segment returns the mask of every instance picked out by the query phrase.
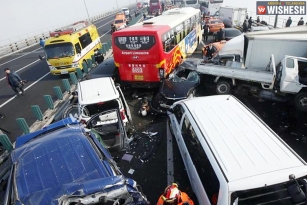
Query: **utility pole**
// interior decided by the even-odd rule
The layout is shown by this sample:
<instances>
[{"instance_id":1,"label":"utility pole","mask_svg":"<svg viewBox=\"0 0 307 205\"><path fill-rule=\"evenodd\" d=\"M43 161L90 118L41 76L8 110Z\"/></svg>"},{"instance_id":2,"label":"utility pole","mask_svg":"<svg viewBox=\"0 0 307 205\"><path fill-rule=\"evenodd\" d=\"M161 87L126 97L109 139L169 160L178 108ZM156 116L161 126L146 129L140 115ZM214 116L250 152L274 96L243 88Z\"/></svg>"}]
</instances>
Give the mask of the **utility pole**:
<instances>
[{"instance_id":1,"label":"utility pole","mask_svg":"<svg viewBox=\"0 0 307 205\"><path fill-rule=\"evenodd\" d=\"M86 10L88 18L89 21L90 19L90 18L87 6L85 2L85 0L83 0Z\"/></svg>"},{"instance_id":2,"label":"utility pole","mask_svg":"<svg viewBox=\"0 0 307 205\"><path fill-rule=\"evenodd\" d=\"M119 8L118 3L118 1L116 0L117 10Z\"/></svg>"},{"instance_id":3,"label":"utility pole","mask_svg":"<svg viewBox=\"0 0 307 205\"><path fill-rule=\"evenodd\" d=\"M278 15L279 14L276 14L275 19L274 28L276 28L277 27ZM280 4L280 0L278 0L278 6Z\"/></svg>"}]
</instances>

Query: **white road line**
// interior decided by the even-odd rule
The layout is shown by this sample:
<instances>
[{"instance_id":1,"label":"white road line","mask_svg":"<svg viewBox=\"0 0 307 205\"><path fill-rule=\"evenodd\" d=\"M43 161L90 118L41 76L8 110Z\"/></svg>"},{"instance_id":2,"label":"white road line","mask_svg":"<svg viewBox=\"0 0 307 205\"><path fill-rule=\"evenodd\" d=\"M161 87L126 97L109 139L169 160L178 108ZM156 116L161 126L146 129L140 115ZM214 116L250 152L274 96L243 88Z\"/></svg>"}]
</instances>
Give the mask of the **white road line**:
<instances>
[{"instance_id":1,"label":"white road line","mask_svg":"<svg viewBox=\"0 0 307 205\"><path fill-rule=\"evenodd\" d=\"M173 153L173 149L172 136L169 129L169 118L167 121L167 153L167 184L170 184L174 182L174 174Z\"/></svg>"},{"instance_id":2,"label":"white road line","mask_svg":"<svg viewBox=\"0 0 307 205\"><path fill-rule=\"evenodd\" d=\"M49 71L48 73L44 75L40 78L35 81L23 90L25 90L25 91L32 87L33 86L37 83L42 79L49 75L50 73ZM17 97L17 95L16 95L12 97L0 105L0 109L1 108L5 105L7 104ZM20 97L22 97L21 95Z\"/></svg>"},{"instance_id":3,"label":"white road line","mask_svg":"<svg viewBox=\"0 0 307 205\"><path fill-rule=\"evenodd\" d=\"M110 21L109 21L106 23L96 28L98 29L108 24L113 21L115 20L113 19Z\"/></svg>"},{"instance_id":4,"label":"white road line","mask_svg":"<svg viewBox=\"0 0 307 205\"><path fill-rule=\"evenodd\" d=\"M42 49L40 48L42 47L38 48L32 51L28 52L25 54L10 60L5 62L1 64L0 65L1 66L13 61L27 55L34 52L35 51L40 50L38 49Z\"/></svg>"},{"instance_id":5,"label":"white road line","mask_svg":"<svg viewBox=\"0 0 307 205\"><path fill-rule=\"evenodd\" d=\"M35 61L29 64L28 64L25 66L21 68L14 72L18 72L30 66L31 65L32 65L37 62L40 61L39 59ZM4 77L0 79L1 82L3 80L7 78L5 77Z\"/></svg>"}]
</instances>

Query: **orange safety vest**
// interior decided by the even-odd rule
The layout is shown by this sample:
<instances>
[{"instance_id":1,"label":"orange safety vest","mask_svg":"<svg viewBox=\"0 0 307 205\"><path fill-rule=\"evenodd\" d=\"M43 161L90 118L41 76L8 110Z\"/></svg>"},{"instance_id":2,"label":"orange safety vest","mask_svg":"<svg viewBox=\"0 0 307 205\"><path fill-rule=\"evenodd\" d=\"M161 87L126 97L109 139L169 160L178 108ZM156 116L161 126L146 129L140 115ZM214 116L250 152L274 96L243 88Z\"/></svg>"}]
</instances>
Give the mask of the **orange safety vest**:
<instances>
[{"instance_id":1,"label":"orange safety vest","mask_svg":"<svg viewBox=\"0 0 307 205\"><path fill-rule=\"evenodd\" d=\"M177 205L184 205L182 204L189 205L194 205L194 203L190 198L185 192L181 192L181 198L180 202L177 203ZM163 196L162 194L159 198L158 203L157 201L157 205L164 205L168 203L163 203L166 201L164 201L162 196Z\"/></svg>"}]
</instances>

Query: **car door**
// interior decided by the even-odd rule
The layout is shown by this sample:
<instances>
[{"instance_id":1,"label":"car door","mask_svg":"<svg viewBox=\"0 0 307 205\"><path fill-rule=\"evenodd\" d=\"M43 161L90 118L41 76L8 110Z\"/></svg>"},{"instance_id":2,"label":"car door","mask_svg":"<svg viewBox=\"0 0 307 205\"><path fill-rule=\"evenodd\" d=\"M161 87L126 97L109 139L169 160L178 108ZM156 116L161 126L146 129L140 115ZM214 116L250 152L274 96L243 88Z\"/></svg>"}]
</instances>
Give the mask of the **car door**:
<instances>
[{"instance_id":1,"label":"car door","mask_svg":"<svg viewBox=\"0 0 307 205\"><path fill-rule=\"evenodd\" d=\"M87 121L86 128L91 129L92 133L95 134L95 135L98 140L104 147L112 150L119 151L125 146L125 141L127 138L126 130L118 109L110 109L112 110L107 110L94 115Z\"/></svg>"},{"instance_id":2,"label":"car door","mask_svg":"<svg viewBox=\"0 0 307 205\"><path fill-rule=\"evenodd\" d=\"M119 91L120 97L121 100L125 110L125 114L127 115L128 119L130 122L131 124L132 122L132 117L130 109L126 101L122 91L121 90L119 86L116 86L117 90Z\"/></svg>"}]
</instances>

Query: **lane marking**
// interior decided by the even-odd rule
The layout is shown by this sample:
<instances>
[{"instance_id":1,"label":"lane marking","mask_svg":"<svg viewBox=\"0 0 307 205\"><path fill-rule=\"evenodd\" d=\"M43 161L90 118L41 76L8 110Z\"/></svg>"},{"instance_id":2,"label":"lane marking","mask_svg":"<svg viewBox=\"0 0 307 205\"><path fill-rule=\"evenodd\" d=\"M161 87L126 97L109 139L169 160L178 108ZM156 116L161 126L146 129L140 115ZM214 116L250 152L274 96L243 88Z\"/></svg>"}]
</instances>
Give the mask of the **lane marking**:
<instances>
[{"instance_id":1,"label":"lane marking","mask_svg":"<svg viewBox=\"0 0 307 205\"><path fill-rule=\"evenodd\" d=\"M36 51L42 48L40 47L32 51L25 53L25 54L10 60L5 62L1 64L0 65L1 66L13 61L27 55Z\"/></svg>"},{"instance_id":2,"label":"lane marking","mask_svg":"<svg viewBox=\"0 0 307 205\"><path fill-rule=\"evenodd\" d=\"M169 119L167 119L167 152L167 183L168 185L174 182L174 166L173 153L173 149L172 136L169 129Z\"/></svg>"},{"instance_id":3,"label":"lane marking","mask_svg":"<svg viewBox=\"0 0 307 205\"><path fill-rule=\"evenodd\" d=\"M50 74L50 72L48 72L48 73L44 75L35 81L23 90L25 90L25 91L32 87L33 86L41 80ZM17 98L17 95L15 95L0 105L0 109L1 108L10 102L14 99ZM19 96L22 97L24 96Z\"/></svg>"},{"instance_id":4,"label":"lane marking","mask_svg":"<svg viewBox=\"0 0 307 205\"><path fill-rule=\"evenodd\" d=\"M16 72L18 72L30 66L31 65L32 65L37 62L42 60L39 59L35 61L29 64L28 64L25 66L15 71ZM1 82L3 80L7 78L5 77L4 77L0 79Z\"/></svg>"}]
</instances>

